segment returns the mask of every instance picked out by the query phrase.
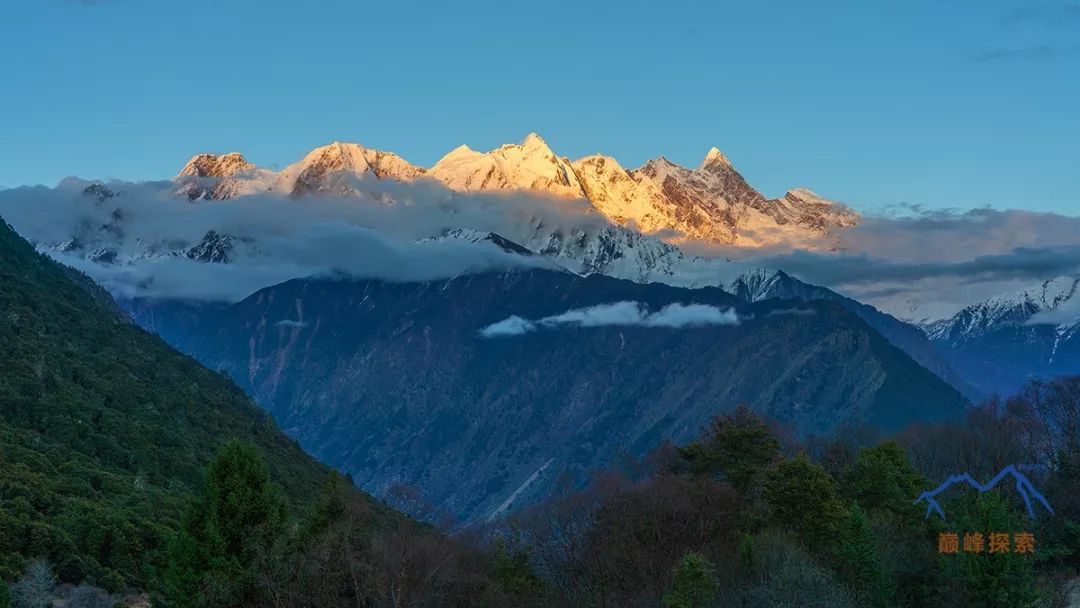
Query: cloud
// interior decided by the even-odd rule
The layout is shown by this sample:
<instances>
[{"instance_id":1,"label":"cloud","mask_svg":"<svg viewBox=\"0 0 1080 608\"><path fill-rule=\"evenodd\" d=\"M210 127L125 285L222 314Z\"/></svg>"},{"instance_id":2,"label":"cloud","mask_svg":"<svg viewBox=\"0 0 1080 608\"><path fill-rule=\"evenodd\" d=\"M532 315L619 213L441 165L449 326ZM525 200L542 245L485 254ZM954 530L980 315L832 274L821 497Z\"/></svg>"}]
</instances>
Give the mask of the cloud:
<instances>
[{"instance_id":1,"label":"cloud","mask_svg":"<svg viewBox=\"0 0 1080 608\"><path fill-rule=\"evenodd\" d=\"M1064 324L1074 327L1080 317L1080 298L1074 297L1055 308L1039 311L1025 322L1026 325L1060 325Z\"/></svg>"},{"instance_id":2,"label":"cloud","mask_svg":"<svg viewBox=\"0 0 1080 608\"><path fill-rule=\"evenodd\" d=\"M235 301L265 287L294 278L344 273L354 277L404 281L437 280L471 272L553 265L543 257L512 254L487 241L433 240L427 238L458 227L493 232L519 243L544 242L536 236L557 227L565 234L594 231L610 226L586 201L561 199L525 192L458 193L433 180L422 179L407 183L357 180L354 184L362 194L349 198L312 196L301 199L261 194L224 201L190 202L175 195L173 182L111 182L105 185L119 195L104 199L82 195L89 182L69 177L54 188L38 186L0 190L0 216L51 255L81 269L120 296L176 297ZM753 268L781 269L806 282L825 286L905 318L932 319L950 315L974 302L1058 276L1080 274L1080 217L1019 210L931 210L915 205L901 205L864 217L860 224L835 236L781 243L768 249L683 243L684 250L712 259L688 259L677 268L677 284L696 286L724 284L740 273ZM212 230L232 238L228 264L199 263L182 255ZM117 257L116 264L101 264L82 259L95 252ZM61 253L57 246L72 239L83 247L80 255Z\"/></svg>"},{"instance_id":3,"label":"cloud","mask_svg":"<svg viewBox=\"0 0 1080 608\"><path fill-rule=\"evenodd\" d=\"M308 323L298 320L285 319L277 321L274 325L277 327L292 328L300 329L306 327Z\"/></svg>"},{"instance_id":4,"label":"cloud","mask_svg":"<svg viewBox=\"0 0 1080 608\"><path fill-rule=\"evenodd\" d=\"M685 305L678 303L674 303L662 308L659 312L649 315L645 320L644 325L648 327L665 327L676 328L715 325L736 325L740 322L738 316L733 309L720 309L714 306L695 304Z\"/></svg>"},{"instance_id":5,"label":"cloud","mask_svg":"<svg viewBox=\"0 0 1080 608\"><path fill-rule=\"evenodd\" d=\"M1018 248L1002 254L980 256L960 262L898 262L876 258L863 254L832 254L801 251L760 260L771 267L782 268L817 284L870 284L894 281L910 281L946 277L972 282L984 280L1021 279L1038 279L1080 272L1080 246L1048 248Z\"/></svg>"},{"instance_id":6,"label":"cloud","mask_svg":"<svg viewBox=\"0 0 1080 608\"><path fill-rule=\"evenodd\" d=\"M734 309L722 309L709 305L672 303L653 313L644 304L632 301L622 301L614 303L569 310L561 314L530 321L516 315L482 328L480 335L487 338L522 335L531 332L572 327L632 326L676 329L690 327L736 325L741 321Z\"/></svg>"},{"instance_id":7,"label":"cloud","mask_svg":"<svg viewBox=\"0 0 1080 608\"><path fill-rule=\"evenodd\" d=\"M1080 276L1080 217L1053 213L1011 209L930 209L906 203L866 215L857 226L814 243L782 243L772 248L719 247L696 242L685 246L701 255L719 256L729 260L723 275L725 282L750 269L781 269L808 283L825 286L903 318L922 320L932 320L952 315L964 307L996 295L1024 289L1057 276ZM708 285L720 271L716 266L701 266L701 273L694 276L693 285Z\"/></svg>"},{"instance_id":8,"label":"cloud","mask_svg":"<svg viewBox=\"0 0 1080 608\"><path fill-rule=\"evenodd\" d=\"M608 224L578 202L517 193L457 194L428 179L408 184L381 182L373 194L347 198L313 196L298 201L285 196L253 195L226 201L191 201L175 196L172 182L111 182L105 185L118 195L104 198L82 194L90 182L68 177L56 187L22 187L0 191L0 215L22 235L62 262L81 269L118 295L237 301L264 287L299 277L344 273L354 277L404 281L436 280L479 271L556 266L544 257L513 254L490 242L428 239L451 229L463 227L499 233L513 240L523 239L544 224L591 231ZM199 243L211 231L231 238L228 264L206 263L188 259L183 253ZM116 263L102 264L83 259L105 251ZM80 251L63 253L61 244L78 243Z\"/></svg>"},{"instance_id":9,"label":"cloud","mask_svg":"<svg viewBox=\"0 0 1080 608\"><path fill-rule=\"evenodd\" d=\"M484 337L512 336L521 335L536 330L536 324L516 315L490 325L482 329L480 334Z\"/></svg>"}]
</instances>

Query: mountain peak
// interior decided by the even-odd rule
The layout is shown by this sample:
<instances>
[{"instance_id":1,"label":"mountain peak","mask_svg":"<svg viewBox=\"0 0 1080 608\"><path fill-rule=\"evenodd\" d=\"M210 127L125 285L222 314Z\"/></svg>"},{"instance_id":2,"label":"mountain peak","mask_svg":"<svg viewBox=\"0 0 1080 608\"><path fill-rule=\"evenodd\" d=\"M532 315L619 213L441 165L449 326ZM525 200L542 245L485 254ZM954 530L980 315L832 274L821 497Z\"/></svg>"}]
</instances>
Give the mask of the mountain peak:
<instances>
[{"instance_id":1,"label":"mountain peak","mask_svg":"<svg viewBox=\"0 0 1080 608\"><path fill-rule=\"evenodd\" d=\"M731 168L732 165L729 159L716 147L711 147L707 153L698 170L704 170L713 167Z\"/></svg>"},{"instance_id":2,"label":"mountain peak","mask_svg":"<svg viewBox=\"0 0 1080 608\"><path fill-rule=\"evenodd\" d=\"M534 132L530 132L522 141L520 144L509 144L502 147L503 150L512 150L516 149L521 151L528 155L556 156L544 139Z\"/></svg>"},{"instance_id":3,"label":"mountain peak","mask_svg":"<svg viewBox=\"0 0 1080 608\"><path fill-rule=\"evenodd\" d=\"M368 149L360 144L335 140L328 144L314 148L307 156L309 157L330 157L345 156L355 152L361 153Z\"/></svg>"},{"instance_id":4,"label":"mountain peak","mask_svg":"<svg viewBox=\"0 0 1080 608\"><path fill-rule=\"evenodd\" d=\"M549 147L544 139L534 132L530 132L524 139L521 145L525 147L540 147L547 148Z\"/></svg>"},{"instance_id":5,"label":"mountain peak","mask_svg":"<svg viewBox=\"0 0 1080 608\"><path fill-rule=\"evenodd\" d=\"M440 180L452 189L467 191L510 189L540 190L560 196L583 197L582 188L569 162L555 154L541 137L535 133L530 133L518 144L505 144L498 148L484 153L475 152L463 146L456 149L439 160L428 174Z\"/></svg>"},{"instance_id":6,"label":"mountain peak","mask_svg":"<svg viewBox=\"0 0 1080 608\"><path fill-rule=\"evenodd\" d=\"M370 174L379 179L409 180L424 174L424 169L412 165L399 156L391 152L367 148L359 144L336 141L311 151L300 162L290 166L280 174L279 181L283 182L283 189L296 196L311 192L334 193L347 193L352 191L351 187L340 181L344 177L358 177Z\"/></svg>"},{"instance_id":7,"label":"mountain peak","mask_svg":"<svg viewBox=\"0 0 1080 608\"><path fill-rule=\"evenodd\" d=\"M176 177L226 177L255 168L253 164L247 161L242 154L234 152L218 155L210 153L204 153L193 156Z\"/></svg>"},{"instance_id":8,"label":"mountain peak","mask_svg":"<svg viewBox=\"0 0 1080 608\"><path fill-rule=\"evenodd\" d=\"M661 172L666 172L672 168L684 169L682 167L673 162L668 159L663 155L648 160L634 171L643 171L653 175L658 174Z\"/></svg>"}]
</instances>

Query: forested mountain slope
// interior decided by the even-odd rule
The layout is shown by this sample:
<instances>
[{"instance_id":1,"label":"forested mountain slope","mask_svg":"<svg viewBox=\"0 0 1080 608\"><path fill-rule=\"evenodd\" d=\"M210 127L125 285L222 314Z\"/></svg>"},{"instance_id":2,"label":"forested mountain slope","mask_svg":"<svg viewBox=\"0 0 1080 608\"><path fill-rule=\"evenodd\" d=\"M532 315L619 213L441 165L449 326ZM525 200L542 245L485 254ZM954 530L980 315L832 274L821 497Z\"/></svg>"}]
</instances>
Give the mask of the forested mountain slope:
<instances>
[{"instance_id":1,"label":"forested mountain slope","mask_svg":"<svg viewBox=\"0 0 1080 608\"><path fill-rule=\"evenodd\" d=\"M69 270L41 255L0 220L0 566L0 579L10 579L32 558L44 558L56 565L60 579L75 582L89 580L109 588L146 587L160 568L165 544L177 526L190 497L200 487L204 468L227 438L238 438L255 444L269 463L273 480L282 485L294 505L309 502L323 485L330 470L309 457L228 379L207 369L121 317L107 305L71 280Z\"/></svg>"}]
</instances>

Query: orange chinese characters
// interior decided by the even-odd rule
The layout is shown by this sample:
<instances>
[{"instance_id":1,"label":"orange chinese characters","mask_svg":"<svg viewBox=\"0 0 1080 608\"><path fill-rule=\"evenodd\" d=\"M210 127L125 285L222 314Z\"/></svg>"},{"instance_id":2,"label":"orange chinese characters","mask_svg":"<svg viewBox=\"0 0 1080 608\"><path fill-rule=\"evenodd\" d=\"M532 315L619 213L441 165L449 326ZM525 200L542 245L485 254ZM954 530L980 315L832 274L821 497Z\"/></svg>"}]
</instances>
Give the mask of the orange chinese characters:
<instances>
[{"instance_id":1,"label":"orange chinese characters","mask_svg":"<svg viewBox=\"0 0 1080 608\"><path fill-rule=\"evenodd\" d=\"M944 532L939 533L938 546L939 553L948 554L956 554L959 550L959 537L957 533L951 532Z\"/></svg>"},{"instance_id":2,"label":"orange chinese characters","mask_svg":"<svg viewBox=\"0 0 1080 608\"><path fill-rule=\"evenodd\" d=\"M1009 552L1011 543L1009 533L991 533L989 536L989 553L1005 553Z\"/></svg>"},{"instance_id":3,"label":"orange chinese characters","mask_svg":"<svg viewBox=\"0 0 1080 608\"><path fill-rule=\"evenodd\" d=\"M1015 534L1015 553L1032 554L1035 550L1035 539L1033 533L1024 532Z\"/></svg>"},{"instance_id":4,"label":"orange chinese characters","mask_svg":"<svg viewBox=\"0 0 1080 608\"><path fill-rule=\"evenodd\" d=\"M978 532L965 534L963 538L963 551L971 553L981 553L984 551L985 543L984 535Z\"/></svg>"}]
</instances>

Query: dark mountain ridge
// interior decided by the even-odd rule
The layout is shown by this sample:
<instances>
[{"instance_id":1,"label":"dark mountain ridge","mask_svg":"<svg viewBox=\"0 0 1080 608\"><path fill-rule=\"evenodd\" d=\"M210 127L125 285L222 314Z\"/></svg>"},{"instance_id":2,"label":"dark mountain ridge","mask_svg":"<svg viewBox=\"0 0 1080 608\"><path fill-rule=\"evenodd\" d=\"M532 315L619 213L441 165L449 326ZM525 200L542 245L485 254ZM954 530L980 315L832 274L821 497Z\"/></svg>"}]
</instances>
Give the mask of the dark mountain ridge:
<instances>
[{"instance_id":1,"label":"dark mountain ridge","mask_svg":"<svg viewBox=\"0 0 1080 608\"><path fill-rule=\"evenodd\" d=\"M894 430L916 420L938 420L962 414L966 401L961 394L892 345L858 317L833 301L748 303L718 288L690 289L542 270L461 276L447 281L396 283L377 280L295 280L262 290L232 306L190 305L173 301L125 303L136 320L209 366L229 374L317 457L352 474L365 489L381 494L396 482L414 485L433 503L464 521L483 520L546 495L561 475L581 476L586 470L608 466L618 452L641 455L665 438L678 442L693 438L708 418L743 403L803 433L823 433L853 422ZM699 304L738 311L740 324L691 327L566 326L499 338L482 338L481 329L514 316L532 320L623 300L637 302L654 312L671 303Z\"/></svg>"},{"instance_id":2,"label":"dark mountain ridge","mask_svg":"<svg viewBox=\"0 0 1080 608\"><path fill-rule=\"evenodd\" d=\"M974 386L971 381L955 369L920 327L903 321L872 306L842 295L830 289L801 281L780 270L770 271L758 270L744 274L731 283L726 289L750 303L773 298L808 302L814 300L828 300L836 302L865 321L891 343L901 349L921 365L934 373L957 389L973 402L978 402L988 395Z\"/></svg>"}]
</instances>

